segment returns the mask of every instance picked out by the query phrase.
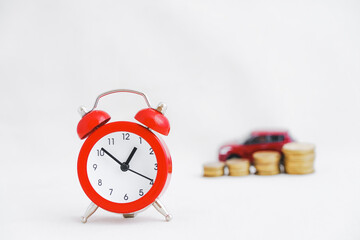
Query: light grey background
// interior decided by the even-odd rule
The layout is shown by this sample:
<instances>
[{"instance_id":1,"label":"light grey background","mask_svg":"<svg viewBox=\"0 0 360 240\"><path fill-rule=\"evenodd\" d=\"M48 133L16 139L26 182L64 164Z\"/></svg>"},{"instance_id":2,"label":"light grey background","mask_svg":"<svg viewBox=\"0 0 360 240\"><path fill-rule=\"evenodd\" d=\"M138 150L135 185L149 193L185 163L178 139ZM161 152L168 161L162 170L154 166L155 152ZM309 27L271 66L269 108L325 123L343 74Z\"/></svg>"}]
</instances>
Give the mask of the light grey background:
<instances>
[{"instance_id":1,"label":"light grey background","mask_svg":"<svg viewBox=\"0 0 360 240\"><path fill-rule=\"evenodd\" d=\"M360 101L360 3L356 1L229 1L1 1L0 2L0 144L1 148L0 193L0 239L78 238L97 239L101 237L143 239L151 236L163 239L175 238L288 239L359 239L360 208L358 139L360 117L358 109ZM76 174L77 155L82 143L76 135L76 126L80 118L76 111L79 105L91 107L98 93L117 88L129 88L146 92L154 106L162 100L169 105L167 113L172 127L169 137L165 138L173 156L174 172L170 187L162 198L174 216L174 221L167 223L151 208L131 220L123 220L121 216L100 210L83 226L79 219L89 202L79 185ZM250 176L245 178L231 178L207 179L201 178L203 162L216 160L218 148L223 142L245 136L250 130L264 127L288 128L296 140L312 142L317 145L316 173L308 176L281 175L273 177ZM146 104L138 97L127 94L104 98L99 107L108 111L115 120L130 120Z\"/></svg>"}]
</instances>

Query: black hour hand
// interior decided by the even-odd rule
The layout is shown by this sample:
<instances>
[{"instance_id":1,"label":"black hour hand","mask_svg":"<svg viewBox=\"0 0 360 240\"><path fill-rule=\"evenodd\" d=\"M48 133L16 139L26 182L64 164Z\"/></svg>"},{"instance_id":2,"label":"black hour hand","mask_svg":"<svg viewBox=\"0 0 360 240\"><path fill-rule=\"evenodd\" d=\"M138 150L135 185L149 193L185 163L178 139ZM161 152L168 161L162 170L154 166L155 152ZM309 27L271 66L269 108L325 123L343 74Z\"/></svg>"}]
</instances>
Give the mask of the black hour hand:
<instances>
[{"instance_id":1,"label":"black hour hand","mask_svg":"<svg viewBox=\"0 0 360 240\"><path fill-rule=\"evenodd\" d=\"M130 165L129 164L133 157L137 149L135 146L132 150L125 163L126 165Z\"/></svg>"}]
</instances>

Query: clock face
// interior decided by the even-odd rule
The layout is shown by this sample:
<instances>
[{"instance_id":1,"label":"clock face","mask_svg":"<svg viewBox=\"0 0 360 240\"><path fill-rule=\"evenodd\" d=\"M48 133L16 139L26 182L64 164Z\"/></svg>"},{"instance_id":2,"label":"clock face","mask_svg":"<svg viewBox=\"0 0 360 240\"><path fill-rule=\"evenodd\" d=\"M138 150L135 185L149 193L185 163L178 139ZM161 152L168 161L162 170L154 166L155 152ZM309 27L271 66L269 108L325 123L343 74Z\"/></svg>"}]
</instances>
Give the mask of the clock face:
<instances>
[{"instance_id":1,"label":"clock face","mask_svg":"<svg viewBox=\"0 0 360 240\"><path fill-rule=\"evenodd\" d=\"M86 165L88 178L91 185L96 192L102 197L109 201L116 203L129 203L137 200L147 194L152 187L157 177L158 165L155 153L151 145L144 139L140 136L134 133L125 131L116 131L108 134L99 139L94 145L90 151Z\"/></svg>"}]
</instances>

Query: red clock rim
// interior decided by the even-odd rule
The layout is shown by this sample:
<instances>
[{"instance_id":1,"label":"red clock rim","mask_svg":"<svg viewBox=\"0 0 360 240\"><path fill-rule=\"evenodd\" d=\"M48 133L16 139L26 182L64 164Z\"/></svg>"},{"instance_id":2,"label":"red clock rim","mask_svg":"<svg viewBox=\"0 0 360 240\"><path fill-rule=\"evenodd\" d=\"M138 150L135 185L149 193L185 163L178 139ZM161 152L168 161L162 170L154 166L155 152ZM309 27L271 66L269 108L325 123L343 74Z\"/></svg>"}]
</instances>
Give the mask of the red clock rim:
<instances>
[{"instance_id":1,"label":"red clock rim","mask_svg":"<svg viewBox=\"0 0 360 240\"><path fill-rule=\"evenodd\" d=\"M89 136L84 143L79 153L77 169L80 183L85 193L90 199L93 202L100 207L111 212L122 213L131 213L136 212L145 208L149 205L154 202L156 198L160 195L166 183L168 175L168 163L167 152L160 139L156 135L146 128L136 123L123 121L119 121L106 124L98 129ZM127 131L138 135L148 142L154 150L158 165L157 176L151 189L142 197L132 202L126 203L118 203L107 200L97 193L92 186L89 180L87 172L87 163L89 154L96 142L106 135L116 131Z\"/></svg>"}]
</instances>

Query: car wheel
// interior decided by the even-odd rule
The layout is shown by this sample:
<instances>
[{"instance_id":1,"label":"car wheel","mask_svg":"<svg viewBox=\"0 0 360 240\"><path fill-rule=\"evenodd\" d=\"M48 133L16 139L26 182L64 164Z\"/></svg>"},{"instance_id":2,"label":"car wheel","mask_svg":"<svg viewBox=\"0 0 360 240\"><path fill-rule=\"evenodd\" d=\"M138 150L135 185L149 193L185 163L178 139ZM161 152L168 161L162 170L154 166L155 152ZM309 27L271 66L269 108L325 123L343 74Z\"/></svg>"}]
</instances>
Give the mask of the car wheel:
<instances>
[{"instance_id":1,"label":"car wheel","mask_svg":"<svg viewBox=\"0 0 360 240\"><path fill-rule=\"evenodd\" d=\"M227 158L226 160L229 160L233 158L241 158L241 156L237 154L230 154Z\"/></svg>"}]
</instances>

